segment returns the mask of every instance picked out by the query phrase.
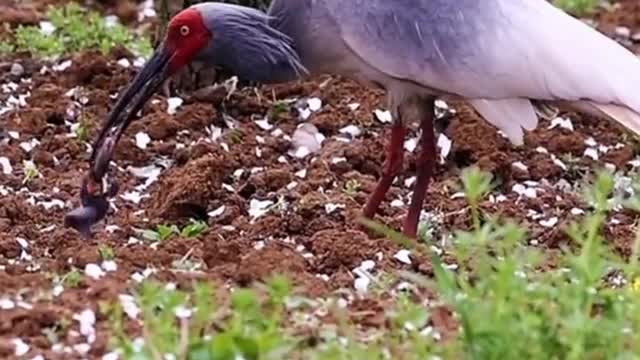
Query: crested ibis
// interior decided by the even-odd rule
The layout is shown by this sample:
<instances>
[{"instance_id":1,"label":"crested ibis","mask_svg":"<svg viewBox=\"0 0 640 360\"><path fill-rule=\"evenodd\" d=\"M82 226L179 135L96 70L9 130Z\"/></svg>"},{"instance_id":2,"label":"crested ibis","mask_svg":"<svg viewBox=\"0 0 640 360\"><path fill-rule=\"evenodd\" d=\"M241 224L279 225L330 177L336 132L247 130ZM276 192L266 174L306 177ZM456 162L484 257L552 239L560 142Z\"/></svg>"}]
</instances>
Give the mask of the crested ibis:
<instances>
[{"instance_id":1,"label":"crested ibis","mask_svg":"<svg viewBox=\"0 0 640 360\"><path fill-rule=\"evenodd\" d=\"M83 206L67 215L66 222L88 236L91 225L104 217L107 209L103 198L114 193L113 187L102 182L115 146L134 115L170 76L189 63L224 67L244 79L262 83L286 82L318 74L337 74L386 91L387 106L393 117L385 163L378 184L364 207L363 216L373 218L403 164L403 143L408 122L420 121L421 148L416 161L417 179L402 232L415 238L420 214L435 164L435 144L433 123L435 98L467 101L485 120L502 130L515 146L523 144L523 131L536 128L538 120L534 103L558 105L617 121L636 134L640 132L640 61L633 53L583 22L567 14L545 0L274 0L267 13L241 6L211 2L197 4L183 10L170 20L164 39L150 59L119 97L94 145L90 170L82 185L81 198Z\"/></svg>"}]
</instances>

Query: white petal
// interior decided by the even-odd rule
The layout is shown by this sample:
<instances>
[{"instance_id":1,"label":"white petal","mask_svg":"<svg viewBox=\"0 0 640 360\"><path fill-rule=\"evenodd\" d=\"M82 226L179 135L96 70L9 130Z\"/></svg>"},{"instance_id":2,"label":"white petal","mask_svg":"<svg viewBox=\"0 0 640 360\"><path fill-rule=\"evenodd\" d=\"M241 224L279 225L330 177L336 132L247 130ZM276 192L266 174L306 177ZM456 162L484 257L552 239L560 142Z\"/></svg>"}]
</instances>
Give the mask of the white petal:
<instances>
[{"instance_id":1,"label":"white petal","mask_svg":"<svg viewBox=\"0 0 640 360\"><path fill-rule=\"evenodd\" d=\"M376 117L380 122L385 123L391 123L393 119L392 120L392 115L389 111L375 110L375 113Z\"/></svg>"},{"instance_id":2,"label":"white petal","mask_svg":"<svg viewBox=\"0 0 640 360\"><path fill-rule=\"evenodd\" d=\"M85 270L84 271L86 275L94 279L98 279L105 275L105 273L102 269L101 267L96 264L92 263L90 263L85 266Z\"/></svg>"},{"instance_id":3,"label":"white petal","mask_svg":"<svg viewBox=\"0 0 640 360\"><path fill-rule=\"evenodd\" d=\"M371 281L368 277L359 277L355 279L354 283L354 287L359 294L363 294L367 293L368 289L368 287Z\"/></svg>"},{"instance_id":4,"label":"white petal","mask_svg":"<svg viewBox=\"0 0 640 360\"><path fill-rule=\"evenodd\" d=\"M12 174L13 170L10 160L6 157L0 157L0 167L2 168L2 172L6 175Z\"/></svg>"},{"instance_id":5,"label":"white petal","mask_svg":"<svg viewBox=\"0 0 640 360\"><path fill-rule=\"evenodd\" d=\"M224 205L223 205L218 208L208 213L208 216L211 217L216 217L221 216L224 212L226 208Z\"/></svg>"},{"instance_id":6,"label":"white petal","mask_svg":"<svg viewBox=\"0 0 640 360\"><path fill-rule=\"evenodd\" d=\"M440 134L438 138L437 145L440 150L440 155L442 159L446 159L449 154L451 150L452 145L452 141L445 135L444 134Z\"/></svg>"},{"instance_id":7,"label":"white petal","mask_svg":"<svg viewBox=\"0 0 640 360\"><path fill-rule=\"evenodd\" d=\"M30 346L21 339L17 338L18 339L13 339L12 341L15 346L15 352L14 352L16 356L22 356L28 353L30 349Z\"/></svg>"},{"instance_id":8,"label":"white petal","mask_svg":"<svg viewBox=\"0 0 640 360\"><path fill-rule=\"evenodd\" d=\"M181 98L177 97L173 97L168 99L167 100L168 105L167 112L169 115L174 115L177 111L177 110L184 102L185 101Z\"/></svg>"},{"instance_id":9,"label":"white petal","mask_svg":"<svg viewBox=\"0 0 640 360\"><path fill-rule=\"evenodd\" d=\"M250 204L249 215L254 219L264 215L265 214L269 211L269 209L274 203L273 201L267 200L263 201L255 199L251 199Z\"/></svg>"},{"instance_id":10,"label":"white petal","mask_svg":"<svg viewBox=\"0 0 640 360\"><path fill-rule=\"evenodd\" d=\"M136 142L136 146L141 149L146 149L148 145L151 141L151 139L147 133L143 132L138 132L135 136Z\"/></svg>"},{"instance_id":11,"label":"white petal","mask_svg":"<svg viewBox=\"0 0 640 360\"><path fill-rule=\"evenodd\" d=\"M311 98L307 100L307 103L309 108L312 112L316 112L320 110L322 106L322 100L318 98Z\"/></svg>"},{"instance_id":12,"label":"white petal","mask_svg":"<svg viewBox=\"0 0 640 360\"><path fill-rule=\"evenodd\" d=\"M395 259L405 264L406 264L410 265L412 262L410 256L411 252L408 250L402 249L404 250L399 250L394 256Z\"/></svg>"}]
</instances>

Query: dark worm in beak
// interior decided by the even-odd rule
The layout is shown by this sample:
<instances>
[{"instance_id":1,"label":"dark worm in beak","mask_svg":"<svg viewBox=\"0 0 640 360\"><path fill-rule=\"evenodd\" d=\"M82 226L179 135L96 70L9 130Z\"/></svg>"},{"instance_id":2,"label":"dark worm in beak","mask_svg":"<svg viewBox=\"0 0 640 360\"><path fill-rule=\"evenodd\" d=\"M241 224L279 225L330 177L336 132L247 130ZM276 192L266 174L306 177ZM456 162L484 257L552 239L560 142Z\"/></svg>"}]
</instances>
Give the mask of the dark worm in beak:
<instances>
[{"instance_id":1,"label":"dark worm in beak","mask_svg":"<svg viewBox=\"0 0 640 360\"><path fill-rule=\"evenodd\" d=\"M172 53L165 48L161 46L120 96L93 146L93 150L90 160L90 169L83 179L80 194L82 207L76 209L68 213L65 217L65 226L74 228L86 238L90 237L90 227L100 221L106 216L109 206L108 198L115 196L118 189L117 183L103 184L103 179L106 174L118 141L137 113L170 75L169 66Z\"/></svg>"}]
</instances>

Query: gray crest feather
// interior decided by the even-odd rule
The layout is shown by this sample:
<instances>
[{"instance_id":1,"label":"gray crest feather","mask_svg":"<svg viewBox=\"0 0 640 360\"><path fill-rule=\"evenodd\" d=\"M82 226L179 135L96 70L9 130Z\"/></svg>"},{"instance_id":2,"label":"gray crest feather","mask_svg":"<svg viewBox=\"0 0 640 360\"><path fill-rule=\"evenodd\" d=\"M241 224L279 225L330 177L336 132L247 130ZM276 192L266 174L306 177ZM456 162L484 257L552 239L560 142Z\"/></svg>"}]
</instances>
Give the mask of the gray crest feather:
<instances>
[{"instance_id":1,"label":"gray crest feather","mask_svg":"<svg viewBox=\"0 0 640 360\"><path fill-rule=\"evenodd\" d=\"M250 8L235 5L218 3L204 3L193 6L202 13L206 23L214 36L209 47L200 53L196 60L202 59L219 66L225 67L244 79L265 83L290 80L306 75L307 71L302 63L293 41L290 37L269 25L269 16L263 12Z\"/></svg>"}]
</instances>

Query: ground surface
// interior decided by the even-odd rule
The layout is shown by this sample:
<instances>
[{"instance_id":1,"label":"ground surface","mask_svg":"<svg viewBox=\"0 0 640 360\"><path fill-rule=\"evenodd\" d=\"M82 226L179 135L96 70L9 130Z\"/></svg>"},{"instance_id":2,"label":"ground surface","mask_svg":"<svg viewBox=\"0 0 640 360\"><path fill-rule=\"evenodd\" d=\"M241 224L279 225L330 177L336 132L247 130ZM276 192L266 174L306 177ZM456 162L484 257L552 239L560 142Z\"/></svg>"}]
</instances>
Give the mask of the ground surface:
<instances>
[{"instance_id":1,"label":"ground surface","mask_svg":"<svg viewBox=\"0 0 640 360\"><path fill-rule=\"evenodd\" d=\"M376 271L404 268L430 275L430 262L413 256L411 266L393 258L401 248L391 241L360 229L358 215L376 180L383 160L384 138L388 130L375 114L384 104L381 96L347 81L328 77L300 83L238 91L225 100L219 93L209 101L187 100L172 116L167 113L167 100L159 95L146 109L143 118L132 125L120 144L115 160L122 169L112 171L121 181L121 191L114 204L117 209L95 228L96 236L90 241L82 240L77 233L62 226L64 214L77 205L78 182L87 167L88 145L73 136L72 126L81 119L91 125L86 139L91 143L116 94L136 70L133 66L123 68L121 59L136 60L122 50L106 57L90 51L48 64L20 54L0 60L1 101L30 92L25 105L0 116L0 156L10 159L11 171L0 172L0 313L0 357L13 357L12 339L19 338L31 345L30 355L46 354L48 358L72 358L87 349L73 345L86 343L73 316L88 308L98 311L99 301L117 301L140 278L148 275L181 285L194 278L214 279L229 284L248 284L276 271L290 274L305 293L321 297L341 288L352 289L356 275L351 271L365 260L374 260ZM444 136L453 142L444 162L438 165L436 178L427 195L427 221L433 229L430 239L440 247L450 230L468 227L469 218L465 200L455 196L460 169L474 164L491 171L501 183L491 199L482 205L486 211L517 219L527 224L534 245L553 251L567 240L561 226L581 213L577 185L589 169L608 165L624 171L639 165L636 147L616 124L567 113L564 128L543 120L539 128L526 136L526 146L516 148L462 104L449 104L456 112L440 119ZM298 109L309 99L313 107L321 99L321 107L307 118L326 137L319 152L301 159L290 155L290 138L301 121ZM398 229L405 214L413 177L413 156L406 157L407 172L397 181L377 219ZM176 236L161 242L146 241L135 229L149 229L158 224L186 224L191 217L207 221L209 229L195 239ZM621 211L608 220L607 237L623 253L628 253L637 219ZM625 25L635 32L640 31L640 6L630 0L612 14L603 15L601 28L613 37L617 26ZM33 5L0 5L0 20L12 23L36 23L42 1ZM102 262L100 249L113 248L116 269L94 279L84 270ZM106 327L101 317L97 318L97 340L91 344L88 357L97 359L108 350ZM77 287L56 288L52 274L65 275L75 268L83 275ZM130 169L154 166L162 174L145 189L138 187L146 181L132 175ZM138 10L115 0L99 7L132 20ZM265 116L273 114L273 100L298 99L289 109L264 123ZM351 303L354 312L379 309L384 300L370 300ZM24 161L33 160L40 174L24 184ZM64 318L71 324L56 340L41 329L58 327ZM143 151L136 143L136 134L147 134L151 140ZM24 66L24 73L17 78L8 71L15 62ZM434 326L446 334L448 324L445 317ZM381 326L372 317L362 317L367 326ZM273 204L255 219L254 214L265 207L257 201ZM52 69L67 59L71 66ZM413 152L416 140L410 140L406 147ZM230 118L240 130L228 129ZM16 89L4 88L9 83L19 84ZM408 139L417 137L414 129Z\"/></svg>"}]
</instances>

